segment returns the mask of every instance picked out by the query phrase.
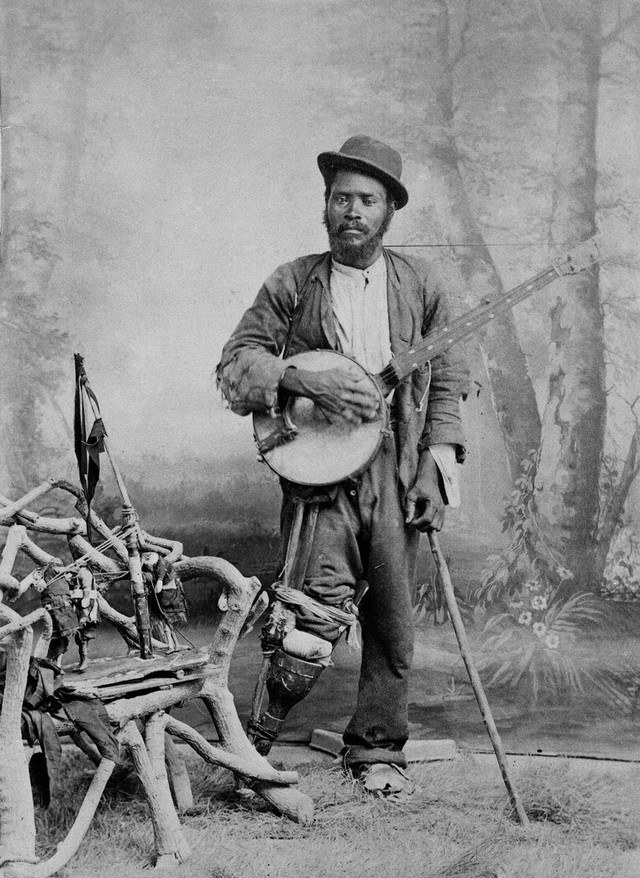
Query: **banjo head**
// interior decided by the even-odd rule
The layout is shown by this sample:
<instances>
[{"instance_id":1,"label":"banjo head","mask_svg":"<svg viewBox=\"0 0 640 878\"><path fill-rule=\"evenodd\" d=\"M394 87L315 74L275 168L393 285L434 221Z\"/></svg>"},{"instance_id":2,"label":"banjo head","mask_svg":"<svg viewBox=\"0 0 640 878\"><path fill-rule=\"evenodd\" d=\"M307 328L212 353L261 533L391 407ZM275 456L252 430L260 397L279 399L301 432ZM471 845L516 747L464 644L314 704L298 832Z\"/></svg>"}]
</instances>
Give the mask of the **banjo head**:
<instances>
[{"instance_id":1,"label":"banjo head","mask_svg":"<svg viewBox=\"0 0 640 878\"><path fill-rule=\"evenodd\" d=\"M288 358L287 363L311 371L321 371L334 368L340 368L369 381L380 397L379 418L357 426L342 421L337 424L329 422L311 399L291 396L286 405L286 417L297 430L295 437L261 453L261 457L276 474L289 481L305 486L320 486L338 483L365 470L378 451L387 423L386 404L378 386L364 368L353 359L334 351L320 350L301 353ZM254 436L258 444L286 426L285 417L272 418L269 414L255 412L253 416Z\"/></svg>"}]
</instances>

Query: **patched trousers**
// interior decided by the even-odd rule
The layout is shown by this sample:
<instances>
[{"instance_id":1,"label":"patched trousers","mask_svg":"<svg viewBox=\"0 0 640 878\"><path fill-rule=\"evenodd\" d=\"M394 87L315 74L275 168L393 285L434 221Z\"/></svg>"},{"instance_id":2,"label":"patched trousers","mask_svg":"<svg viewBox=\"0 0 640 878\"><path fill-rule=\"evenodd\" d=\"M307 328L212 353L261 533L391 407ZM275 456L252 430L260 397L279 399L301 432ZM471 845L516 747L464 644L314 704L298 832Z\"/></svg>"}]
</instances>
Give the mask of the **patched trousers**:
<instances>
[{"instance_id":1,"label":"patched trousers","mask_svg":"<svg viewBox=\"0 0 640 878\"><path fill-rule=\"evenodd\" d=\"M370 586L359 607L362 630L362 658L356 710L344 733L345 746L401 750L408 737L408 686L413 654L413 600L415 588L418 531L406 527L393 436L387 433L376 457L367 471L360 476L333 487L321 500L303 591L323 603L344 609L364 580ZM339 628L300 611L297 626L331 641L338 640ZM294 498L285 488L281 519L283 543L286 547L294 513Z\"/></svg>"}]
</instances>

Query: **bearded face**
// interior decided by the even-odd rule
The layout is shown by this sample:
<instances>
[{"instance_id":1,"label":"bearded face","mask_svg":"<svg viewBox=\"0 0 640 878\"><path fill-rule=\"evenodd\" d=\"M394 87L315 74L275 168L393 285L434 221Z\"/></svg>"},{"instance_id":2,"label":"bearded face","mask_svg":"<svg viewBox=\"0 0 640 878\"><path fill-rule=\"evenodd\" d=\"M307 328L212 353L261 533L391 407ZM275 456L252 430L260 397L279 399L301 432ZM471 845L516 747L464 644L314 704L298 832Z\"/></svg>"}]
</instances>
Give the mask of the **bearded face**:
<instances>
[{"instance_id":1,"label":"bearded face","mask_svg":"<svg viewBox=\"0 0 640 878\"><path fill-rule=\"evenodd\" d=\"M336 261L342 264L358 266L362 263L371 264L372 259L377 256L384 237L389 227L394 214L393 205L389 205L382 223L377 231L362 240L352 240L344 234L347 230L356 229L366 235L366 229L356 221L351 223L343 222L339 223L337 227L332 227L329 220L327 208L323 211L323 222L327 230L331 252Z\"/></svg>"},{"instance_id":2,"label":"bearded face","mask_svg":"<svg viewBox=\"0 0 640 878\"><path fill-rule=\"evenodd\" d=\"M328 233L332 255L338 262L355 267L364 268L371 264L380 254L383 240L395 211L395 206L389 199L384 185L374 178L348 171L338 171L329 192L323 217L323 221Z\"/></svg>"}]
</instances>

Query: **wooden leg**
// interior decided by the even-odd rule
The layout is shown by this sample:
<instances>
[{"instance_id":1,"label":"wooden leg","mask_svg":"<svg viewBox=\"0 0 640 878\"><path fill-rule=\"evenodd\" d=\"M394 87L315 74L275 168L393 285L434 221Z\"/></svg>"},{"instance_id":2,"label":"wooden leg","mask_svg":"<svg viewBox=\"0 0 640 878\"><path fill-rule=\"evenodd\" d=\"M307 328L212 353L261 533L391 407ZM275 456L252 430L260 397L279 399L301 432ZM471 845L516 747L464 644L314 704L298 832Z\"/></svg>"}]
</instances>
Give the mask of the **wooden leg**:
<instances>
[{"instance_id":1,"label":"wooden leg","mask_svg":"<svg viewBox=\"0 0 640 878\"><path fill-rule=\"evenodd\" d=\"M165 748L165 759L169 780L177 810L182 813L192 808L194 803L190 780L183 754L180 752L180 748L169 735L165 734L164 744Z\"/></svg>"},{"instance_id":2,"label":"wooden leg","mask_svg":"<svg viewBox=\"0 0 640 878\"><path fill-rule=\"evenodd\" d=\"M138 775L142 783L149 804L154 832L157 860L155 865L164 864L168 858L180 862L188 857L190 851L182 830L171 796L164 760L164 723L162 714L153 714L146 724L145 731L146 745L134 721L129 721L120 734L121 739L130 752Z\"/></svg>"}]
</instances>

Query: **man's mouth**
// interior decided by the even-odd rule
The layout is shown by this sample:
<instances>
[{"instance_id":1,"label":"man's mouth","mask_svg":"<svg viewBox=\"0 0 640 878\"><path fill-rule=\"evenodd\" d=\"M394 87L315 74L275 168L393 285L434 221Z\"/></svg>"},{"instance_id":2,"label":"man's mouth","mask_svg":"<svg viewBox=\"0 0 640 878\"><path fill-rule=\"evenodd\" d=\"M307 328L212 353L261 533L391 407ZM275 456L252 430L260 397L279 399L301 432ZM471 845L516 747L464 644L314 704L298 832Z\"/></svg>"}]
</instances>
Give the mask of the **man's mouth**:
<instances>
[{"instance_id":1,"label":"man's mouth","mask_svg":"<svg viewBox=\"0 0 640 878\"><path fill-rule=\"evenodd\" d=\"M341 226L338 230L339 235L361 235L366 234L366 230L364 228L357 226Z\"/></svg>"}]
</instances>

